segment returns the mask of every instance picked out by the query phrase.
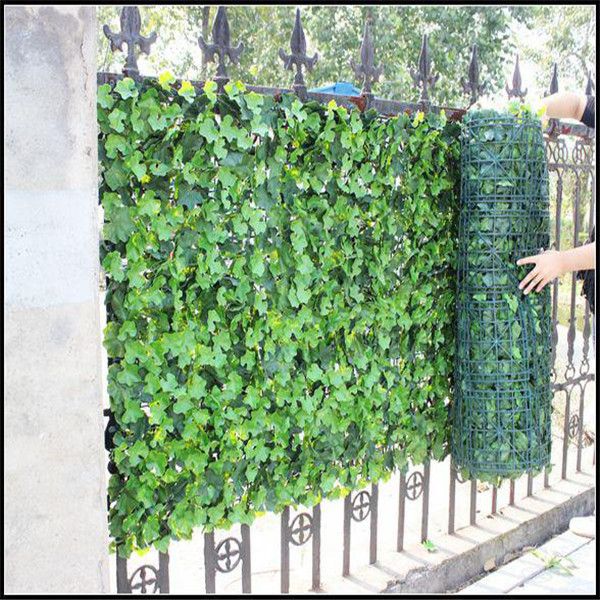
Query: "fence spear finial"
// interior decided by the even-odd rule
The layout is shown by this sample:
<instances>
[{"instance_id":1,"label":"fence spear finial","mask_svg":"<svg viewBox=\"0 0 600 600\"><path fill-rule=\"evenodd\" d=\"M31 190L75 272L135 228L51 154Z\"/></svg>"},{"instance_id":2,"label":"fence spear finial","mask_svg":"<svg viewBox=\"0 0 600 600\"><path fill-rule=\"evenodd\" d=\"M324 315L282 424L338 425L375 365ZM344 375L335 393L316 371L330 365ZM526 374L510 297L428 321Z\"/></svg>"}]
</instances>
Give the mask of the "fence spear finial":
<instances>
[{"instance_id":1,"label":"fence spear finial","mask_svg":"<svg viewBox=\"0 0 600 600\"><path fill-rule=\"evenodd\" d=\"M357 64L351 59L350 64L357 78L362 79L362 94L371 96L372 92L371 84L377 82L383 70L381 65L375 67L374 48L370 25L370 21L366 19L360 53L361 59L361 63Z\"/></svg>"},{"instance_id":2,"label":"fence spear finial","mask_svg":"<svg viewBox=\"0 0 600 600\"><path fill-rule=\"evenodd\" d=\"M284 63L284 68L290 71L295 64L296 70L293 87L295 92L300 96L306 95L306 87L302 70L305 66L310 72L319 58L316 52L313 57L306 56L306 40L300 17L300 9L296 8L295 22L290 42L291 53L289 55L285 53L283 49L279 49L279 56Z\"/></svg>"},{"instance_id":3,"label":"fence spear finial","mask_svg":"<svg viewBox=\"0 0 600 600\"><path fill-rule=\"evenodd\" d=\"M512 87L511 89L506 82L505 89L507 94L509 98L514 97L518 97L522 102L527 92L527 88L524 90L521 89L522 82L519 63L519 55L517 53L513 74L512 83Z\"/></svg>"},{"instance_id":4,"label":"fence spear finial","mask_svg":"<svg viewBox=\"0 0 600 600\"><path fill-rule=\"evenodd\" d=\"M111 51L123 50L123 43L127 44L127 56L123 71L124 75L136 78L139 74L135 50L136 43L142 52L148 55L150 52L150 46L157 40L157 34L153 31L148 37L140 36L141 24L141 19L139 10L137 6L124 6L121 11L120 20L121 30L119 33L113 32L106 23L103 27L104 35L111 41Z\"/></svg>"},{"instance_id":5,"label":"fence spear finial","mask_svg":"<svg viewBox=\"0 0 600 600\"><path fill-rule=\"evenodd\" d=\"M419 56L417 69L411 69L411 75L417 87L421 89L421 93L419 102L426 107L430 104L428 89L433 89L439 77L439 74L431 75L431 60L429 55L428 38L427 34L423 34L422 44Z\"/></svg>"},{"instance_id":6,"label":"fence spear finial","mask_svg":"<svg viewBox=\"0 0 600 600\"><path fill-rule=\"evenodd\" d=\"M237 64L240 56L244 49L244 45L241 41L236 47L230 46L230 31L225 7L219 6L213 22L212 31L212 43L207 43L202 35L199 36L198 43L202 51L205 55L206 62L213 62L216 56L218 57L216 74L214 79L217 84L220 91L222 91L224 86L229 80L226 69L225 58L228 57L233 64Z\"/></svg>"},{"instance_id":7,"label":"fence spear finial","mask_svg":"<svg viewBox=\"0 0 600 600\"><path fill-rule=\"evenodd\" d=\"M471 57L468 72L468 80L462 79L462 86L465 94L470 94L470 106L476 102L479 96L484 90L484 85L479 83L479 75L480 75L478 59L478 50L477 45L475 42L472 46Z\"/></svg>"},{"instance_id":8,"label":"fence spear finial","mask_svg":"<svg viewBox=\"0 0 600 600\"><path fill-rule=\"evenodd\" d=\"M558 69L557 64L558 63L554 62L552 68L552 72L548 92L544 95L548 96L556 93L559 91L558 74Z\"/></svg>"}]
</instances>

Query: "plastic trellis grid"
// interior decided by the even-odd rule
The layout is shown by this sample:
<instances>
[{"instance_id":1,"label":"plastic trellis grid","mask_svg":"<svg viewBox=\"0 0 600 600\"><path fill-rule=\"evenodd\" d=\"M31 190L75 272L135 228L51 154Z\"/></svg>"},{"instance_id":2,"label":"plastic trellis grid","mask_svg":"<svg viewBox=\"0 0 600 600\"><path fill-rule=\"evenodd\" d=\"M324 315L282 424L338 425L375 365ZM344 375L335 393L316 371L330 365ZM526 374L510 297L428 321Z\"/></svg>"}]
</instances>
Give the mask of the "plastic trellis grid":
<instances>
[{"instance_id":1,"label":"plastic trellis grid","mask_svg":"<svg viewBox=\"0 0 600 600\"><path fill-rule=\"evenodd\" d=\"M549 199L547 165L540 121L530 114L515 115L481 110L466 114L461 141L461 201L459 223L457 302L457 346L454 401L452 408L451 450L456 466L467 476L490 481L519 476L526 472L536 473L549 464L551 443L551 373L550 288L524 295L517 285L533 265L517 267L516 260L539 252L549 246Z\"/></svg>"}]
</instances>

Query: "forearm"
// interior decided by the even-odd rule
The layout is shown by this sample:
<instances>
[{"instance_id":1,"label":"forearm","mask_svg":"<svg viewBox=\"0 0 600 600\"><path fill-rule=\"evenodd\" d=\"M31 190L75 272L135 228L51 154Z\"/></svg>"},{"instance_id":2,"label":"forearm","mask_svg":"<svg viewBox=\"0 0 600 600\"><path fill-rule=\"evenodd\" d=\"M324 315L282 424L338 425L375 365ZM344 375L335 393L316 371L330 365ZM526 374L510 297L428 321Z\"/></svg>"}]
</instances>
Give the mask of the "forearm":
<instances>
[{"instance_id":1,"label":"forearm","mask_svg":"<svg viewBox=\"0 0 600 600\"><path fill-rule=\"evenodd\" d=\"M566 273L580 270L595 269L595 241L569 250L561 251L560 254L561 273Z\"/></svg>"},{"instance_id":2,"label":"forearm","mask_svg":"<svg viewBox=\"0 0 600 600\"><path fill-rule=\"evenodd\" d=\"M558 92L547 97L542 101L546 107L546 117L551 118L568 118L580 120L585 109L587 96L570 92Z\"/></svg>"}]
</instances>

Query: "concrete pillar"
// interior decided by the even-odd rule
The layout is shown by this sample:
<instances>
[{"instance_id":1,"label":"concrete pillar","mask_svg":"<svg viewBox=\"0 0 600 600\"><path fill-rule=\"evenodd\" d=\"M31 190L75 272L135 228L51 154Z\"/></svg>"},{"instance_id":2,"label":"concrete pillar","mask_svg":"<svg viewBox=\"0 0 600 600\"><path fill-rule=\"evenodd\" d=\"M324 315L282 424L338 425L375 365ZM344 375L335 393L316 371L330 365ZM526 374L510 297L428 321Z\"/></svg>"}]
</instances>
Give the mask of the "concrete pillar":
<instances>
[{"instance_id":1,"label":"concrete pillar","mask_svg":"<svg viewBox=\"0 0 600 600\"><path fill-rule=\"evenodd\" d=\"M103 448L101 341L99 290L96 95L96 60L97 26L94 6L33 6L5 6L5 133L4 318L5 322L4 487L4 588L7 593L109 593L106 499L106 469Z\"/></svg>"}]
</instances>

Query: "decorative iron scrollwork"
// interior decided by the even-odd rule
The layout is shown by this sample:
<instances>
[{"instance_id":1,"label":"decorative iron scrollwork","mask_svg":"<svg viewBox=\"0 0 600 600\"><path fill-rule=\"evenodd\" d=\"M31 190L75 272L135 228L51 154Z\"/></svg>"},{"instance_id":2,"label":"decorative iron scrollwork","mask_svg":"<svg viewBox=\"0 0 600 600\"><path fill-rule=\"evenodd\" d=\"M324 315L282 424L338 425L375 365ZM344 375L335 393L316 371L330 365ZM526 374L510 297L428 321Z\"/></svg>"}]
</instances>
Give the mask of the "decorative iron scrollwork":
<instances>
[{"instance_id":1,"label":"decorative iron scrollwork","mask_svg":"<svg viewBox=\"0 0 600 600\"><path fill-rule=\"evenodd\" d=\"M411 474L407 480L406 485L406 495L408 499L413 500L417 499L423 492L424 486L424 478L422 472L416 471Z\"/></svg>"},{"instance_id":2,"label":"decorative iron scrollwork","mask_svg":"<svg viewBox=\"0 0 600 600\"><path fill-rule=\"evenodd\" d=\"M305 66L310 72L318 60L318 55L316 52L311 58L306 55L307 44L301 21L300 13L300 9L296 9L295 22L290 42L291 53L289 55L285 53L283 49L279 49L279 56L284 63L284 69L291 70L295 66L296 70L293 87L295 92L301 95L305 93L306 89L303 72Z\"/></svg>"},{"instance_id":3,"label":"decorative iron scrollwork","mask_svg":"<svg viewBox=\"0 0 600 600\"><path fill-rule=\"evenodd\" d=\"M519 55L517 54L513 73L512 82L512 88L508 87L510 86L506 82L505 89L509 99L513 97L523 100L527 93L527 87L524 91L522 88L522 80L520 70L519 59Z\"/></svg>"},{"instance_id":4,"label":"decorative iron scrollwork","mask_svg":"<svg viewBox=\"0 0 600 600\"><path fill-rule=\"evenodd\" d=\"M372 84L377 82L383 71L382 65L375 66L374 48L370 26L370 22L368 19L365 23L364 32L360 51L361 63L357 64L351 59L350 65L358 79L362 80L362 94L372 94Z\"/></svg>"},{"instance_id":5,"label":"decorative iron scrollwork","mask_svg":"<svg viewBox=\"0 0 600 600\"><path fill-rule=\"evenodd\" d=\"M574 414L570 417L568 426L569 436L571 440L578 434L580 426L580 419L578 414Z\"/></svg>"},{"instance_id":6,"label":"decorative iron scrollwork","mask_svg":"<svg viewBox=\"0 0 600 600\"><path fill-rule=\"evenodd\" d=\"M297 515L294 519L289 527L289 536L292 543L297 546L300 546L307 542L311 537L313 532L313 522L312 518L309 514L304 512Z\"/></svg>"},{"instance_id":7,"label":"decorative iron scrollwork","mask_svg":"<svg viewBox=\"0 0 600 600\"><path fill-rule=\"evenodd\" d=\"M141 594L146 594L150 593L152 594L159 593L159 574L157 569L150 565L144 565L135 570L134 572L129 580L129 586L132 592L139 589ZM148 589L152 586L151 590ZM148 575L150 573L150 578Z\"/></svg>"},{"instance_id":8,"label":"decorative iron scrollwork","mask_svg":"<svg viewBox=\"0 0 600 600\"><path fill-rule=\"evenodd\" d=\"M114 34L106 23L103 27L104 35L111 41L111 51L123 50L123 43L127 44L127 56L123 71L124 75L136 78L139 74L135 50L136 43L147 56L150 52L150 46L156 41L157 37L156 32L152 32L147 38L140 34L141 26L141 19L139 10L137 6L124 6L121 12L120 18L121 32Z\"/></svg>"},{"instance_id":9,"label":"decorative iron scrollwork","mask_svg":"<svg viewBox=\"0 0 600 600\"><path fill-rule=\"evenodd\" d=\"M555 171L564 168L566 165L568 154L566 142L563 138L555 138L557 139L548 140L546 144L547 155L548 157L549 169Z\"/></svg>"},{"instance_id":10,"label":"decorative iron scrollwork","mask_svg":"<svg viewBox=\"0 0 600 600\"><path fill-rule=\"evenodd\" d=\"M479 69L477 44L473 44L471 54L468 72L468 79L466 80L463 78L461 83L465 94L470 94L470 106L474 104L484 90L484 85L479 83L479 76L480 74Z\"/></svg>"},{"instance_id":11,"label":"decorative iron scrollwork","mask_svg":"<svg viewBox=\"0 0 600 600\"><path fill-rule=\"evenodd\" d=\"M583 142L581 139L577 139L574 146L572 150L572 161L577 165L591 165L593 157L593 147L588 143Z\"/></svg>"},{"instance_id":12,"label":"decorative iron scrollwork","mask_svg":"<svg viewBox=\"0 0 600 600\"><path fill-rule=\"evenodd\" d=\"M239 563L241 559L241 544L236 538L230 537L220 542L215 549L215 566L217 570L223 573L227 573L233 571Z\"/></svg>"},{"instance_id":13,"label":"decorative iron scrollwork","mask_svg":"<svg viewBox=\"0 0 600 600\"><path fill-rule=\"evenodd\" d=\"M371 508L371 497L368 491L363 490L357 494L352 501L352 508L351 515L352 519L358 522L362 521L370 514Z\"/></svg>"},{"instance_id":14,"label":"decorative iron scrollwork","mask_svg":"<svg viewBox=\"0 0 600 600\"><path fill-rule=\"evenodd\" d=\"M411 69L411 76L416 86L421 89L421 93L419 101L422 105L427 106L430 104L429 93L429 89L433 89L439 77L439 74L431 75L431 60L429 55L428 38L427 34L423 34L422 44L419 56L417 69Z\"/></svg>"},{"instance_id":15,"label":"decorative iron scrollwork","mask_svg":"<svg viewBox=\"0 0 600 600\"><path fill-rule=\"evenodd\" d=\"M212 43L207 43L202 35L199 36L198 43L202 51L205 56L206 62L212 62L218 57L216 74L214 79L218 86L221 92L224 86L229 80L226 69L225 58L228 57L233 64L237 64L240 56L244 49L244 45L241 41L236 47L231 46L229 26L225 7L220 6L217 11L212 28Z\"/></svg>"},{"instance_id":16,"label":"decorative iron scrollwork","mask_svg":"<svg viewBox=\"0 0 600 600\"><path fill-rule=\"evenodd\" d=\"M463 479L458 470L456 470L455 473L455 477L459 484L462 484L466 482L467 481Z\"/></svg>"}]
</instances>

